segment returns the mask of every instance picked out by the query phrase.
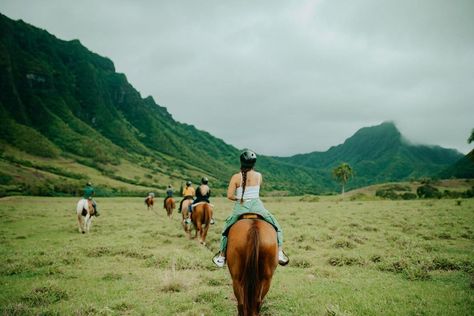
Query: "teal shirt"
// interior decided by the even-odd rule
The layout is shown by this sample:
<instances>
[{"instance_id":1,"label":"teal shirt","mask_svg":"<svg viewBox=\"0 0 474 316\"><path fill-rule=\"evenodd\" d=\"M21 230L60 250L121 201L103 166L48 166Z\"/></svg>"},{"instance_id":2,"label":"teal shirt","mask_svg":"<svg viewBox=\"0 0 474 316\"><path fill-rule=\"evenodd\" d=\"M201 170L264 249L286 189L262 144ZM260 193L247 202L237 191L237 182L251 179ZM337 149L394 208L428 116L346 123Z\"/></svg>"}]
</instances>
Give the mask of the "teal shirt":
<instances>
[{"instance_id":1,"label":"teal shirt","mask_svg":"<svg viewBox=\"0 0 474 316\"><path fill-rule=\"evenodd\" d=\"M94 193L94 188L91 186L86 186L84 189L84 193L83 198L87 199L91 199L95 192Z\"/></svg>"}]
</instances>

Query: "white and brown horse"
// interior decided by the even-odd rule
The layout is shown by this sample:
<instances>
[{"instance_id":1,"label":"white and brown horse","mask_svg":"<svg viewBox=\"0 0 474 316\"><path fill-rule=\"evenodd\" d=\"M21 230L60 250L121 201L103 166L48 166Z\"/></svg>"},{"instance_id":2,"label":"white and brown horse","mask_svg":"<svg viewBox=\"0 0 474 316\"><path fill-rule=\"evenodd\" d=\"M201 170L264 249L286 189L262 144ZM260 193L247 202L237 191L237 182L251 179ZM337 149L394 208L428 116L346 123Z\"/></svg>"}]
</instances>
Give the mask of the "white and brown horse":
<instances>
[{"instance_id":1,"label":"white and brown horse","mask_svg":"<svg viewBox=\"0 0 474 316\"><path fill-rule=\"evenodd\" d=\"M90 199L82 199L78 201L76 209L77 216L78 220L79 232L85 234L83 233L89 232L92 225L92 218L95 214L95 210L93 205L93 201Z\"/></svg>"}]
</instances>

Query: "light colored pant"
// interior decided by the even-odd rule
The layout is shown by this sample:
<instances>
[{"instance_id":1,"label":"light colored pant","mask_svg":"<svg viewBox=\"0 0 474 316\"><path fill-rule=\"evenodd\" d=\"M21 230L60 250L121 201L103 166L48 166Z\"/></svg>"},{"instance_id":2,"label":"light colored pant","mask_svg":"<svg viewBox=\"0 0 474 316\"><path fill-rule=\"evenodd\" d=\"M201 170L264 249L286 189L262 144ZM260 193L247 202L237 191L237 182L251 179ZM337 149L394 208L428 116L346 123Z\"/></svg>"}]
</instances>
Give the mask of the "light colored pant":
<instances>
[{"instance_id":1,"label":"light colored pant","mask_svg":"<svg viewBox=\"0 0 474 316\"><path fill-rule=\"evenodd\" d=\"M230 228L239 218L242 215L248 213L254 213L260 215L264 220L273 225L277 232L277 242L279 247L281 247L283 242L283 233L280 225L276 219L264 206L260 199L258 198L254 199L245 200L242 204L238 200L234 205L232 213L225 221L224 227L222 233L220 245L220 252L225 253L227 245L227 235Z\"/></svg>"}]
</instances>

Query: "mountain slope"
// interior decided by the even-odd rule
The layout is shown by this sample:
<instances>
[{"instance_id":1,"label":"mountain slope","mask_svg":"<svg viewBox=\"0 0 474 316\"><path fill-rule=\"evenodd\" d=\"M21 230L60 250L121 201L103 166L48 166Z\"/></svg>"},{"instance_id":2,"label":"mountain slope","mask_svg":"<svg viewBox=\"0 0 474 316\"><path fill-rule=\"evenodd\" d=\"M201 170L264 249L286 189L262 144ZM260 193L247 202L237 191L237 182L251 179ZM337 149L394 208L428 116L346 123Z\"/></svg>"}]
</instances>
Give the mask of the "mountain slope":
<instances>
[{"instance_id":1,"label":"mountain slope","mask_svg":"<svg viewBox=\"0 0 474 316\"><path fill-rule=\"evenodd\" d=\"M14 21L0 15L0 95L0 136L3 141L22 150L32 154L53 159L68 156L76 161L108 171L109 176L114 176L118 166L125 160L137 163L152 158L147 164L149 169L167 175L179 172L181 182L187 179L197 180L203 175L210 176L214 187L224 188L229 177L238 167L238 156L239 150L206 132L198 130L193 126L175 121L165 108L155 103L152 97L143 98L128 82L124 74L116 73L112 61L91 52L78 41L63 41L46 32L20 21ZM259 169L269 171L266 180L269 189L294 190L320 190L326 185L316 177L320 174L308 168L291 166L268 157L259 158Z\"/></svg>"},{"instance_id":2,"label":"mountain slope","mask_svg":"<svg viewBox=\"0 0 474 316\"><path fill-rule=\"evenodd\" d=\"M280 159L291 164L300 165L321 170L331 170L342 162L348 162L355 170L356 176L351 182L353 186L361 186L388 181L396 181L436 174L436 173L457 161L462 155L456 151L435 146L412 145L406 141L393 123L386 122L376 126L362 128L340 145L331 148L325 152L314 152L307 154L303 154Z\"/></svg>"},{"instance_id":3,"label":"mountain slope","mask_svg":"<svg viewBox=\"0 0 474 316\"><path fill-rule=\"evenodd\" d=\"M465 178L474 179L474 150L471 150L468 154L460 159L453 165L447 168L440 173L438 177L445 178Z\"/></svg>"}]
</instances>

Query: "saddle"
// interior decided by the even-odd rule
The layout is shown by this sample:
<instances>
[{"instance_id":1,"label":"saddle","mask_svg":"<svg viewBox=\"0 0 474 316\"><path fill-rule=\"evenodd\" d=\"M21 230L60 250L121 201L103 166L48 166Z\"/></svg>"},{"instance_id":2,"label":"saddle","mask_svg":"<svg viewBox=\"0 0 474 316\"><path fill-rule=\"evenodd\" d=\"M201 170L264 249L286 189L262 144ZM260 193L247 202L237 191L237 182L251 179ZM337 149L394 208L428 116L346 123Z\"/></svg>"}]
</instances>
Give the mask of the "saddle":
<instances>
[{"instance_id":1,"label":"saddle","mask_svg":"<svg viewBox=\"0 0 474 316\"><path fill-rule=\"evenodd\" d=\"M245 219L259 219L263 220L263 217L258 214L254 213L247 213L240 215L238 219L238 220Z\"/></svg>"}]
</instances>

